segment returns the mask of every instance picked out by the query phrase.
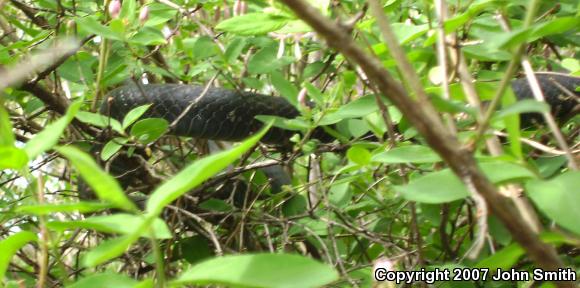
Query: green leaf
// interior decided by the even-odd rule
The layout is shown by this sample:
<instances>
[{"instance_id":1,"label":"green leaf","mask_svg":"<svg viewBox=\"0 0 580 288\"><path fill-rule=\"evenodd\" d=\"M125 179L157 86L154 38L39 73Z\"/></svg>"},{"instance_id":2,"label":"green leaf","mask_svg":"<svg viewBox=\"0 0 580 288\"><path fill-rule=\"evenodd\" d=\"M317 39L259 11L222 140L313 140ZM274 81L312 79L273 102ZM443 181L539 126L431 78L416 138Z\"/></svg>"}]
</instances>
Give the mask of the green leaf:
<instances>
[{"instance_id":1,"label":"green leaf","mask_svg":"<svg viewBox=\"0 0 580 288\"><path fill-rule=\"evenodd\" d=\"M138 237L144 237L148 238L151 236L148 230L137 229L146 225L150 225L156 239L170 239L172 235L167 225L162 219L156 218L152 221L141 215L136 215L121 213L118 214L90 217L83 220L73 221L54 221L47 224L48 228L58 231L62 231L80 228L93 230L106 233L128 235L137 234Z\"/></svg>"},{"instance_id":2,"label":"green leaf","mask_svg":"<svg viewBox=\"0 0 580 288\"><path fill-rule=\"evenodd\" d=\"M0 146L0 170L5 169L10 169L19 170L23 168L28 162L28 157L26 153L23 149L18 148L9 146Z\"/></svg>"},{"instance_id":3,"label":"green leaf","mask_svg":"<svg viewBox=\"0 0 580 288\"><path fill-rule=\"evenodd\" d=\"M98 58L88 52L84 51L78 51L74 56L69 58L61 65L57 69L58 75L62 78L75 83L85 85L90 85L94 83L94 79L95 77L93 69L94 65L97 61Z\"/></svg>"},{"instance_id":4,"label":"green leaf","mask_svg":"<svg viewBox=\"0 0 580 288\"><path fill-rule=\"evenodd\" d=\"M270 75L271 83L281 95L291 103L295 106L297 103L297 96L299 91L293 83L289 81L280 73L274 70Z\"/></svg>"},{"instance_id":5,"label":"green leaf","mask_svg":"<svg viewBox=\"0 0 580 288\"><path fill-rule=\"evenodd\" d=\"M476 268L489 268L489 270L494 272L498 269L507 270L516 264L521 257L525 254L525 250L517 243L513 243L490 256L482 260L475 265ZM560 244L567 243L574 246L578 246L580 243L576 240L572 240L560 234L551 232L545 232L540 235L540 239L544 242L550 244Z\"/></svg>"},{"instance_id":6,"label":"green leaf","mask_svg":"<svg viewBox=\"0 0 580 288\"><path fill-rule=\"evenodd\" d=\"M75 117L80 121L97 127L104 128L110 127L114 130L120 133L123 133L123 129L120 123L115 119L103 115L90 112L83 111L79 111Z\"/></svg>"},{"instance_id":7,"label":"green leaf","mask_svg":"<svg viewBox=\"0 0 580 288\"><path fill-rule=\"evenodd\" d=\"M97 265L101 264L120 255L126 251L138 238L138 234L134 233L135 234L120 236L122 237L112 238L105 241L85 254L82 260L83 266L88 267L93 267Z\"/></svg>"},{"instance_id":8,"label":"green leaf","mask_svg":"<svg viewBox=\"0 0 580 288\"><path fill-rule=\"evenodd\" d=\"M178 11L176 8L165 5L158 3L149 2L148 6L149 8L149 18L144 24L144 26L157 26L162 24L166 24L170 19L174 18Z\"/></svg>"},{"instance_id":9,"label":"green leaf","mask_svg":"<svg viewBox=\"0 0 580 288\"><path fill-rule=\"evenodd\" d=\"M136 241L143 235L152 236L149 232L154 231L149 229L155 229L155 225L151 226L154 221L162 221L154 217L146 217L134 216L142 218L141 224L133 227L131 234L124 235L120 237L110 239L104 242L87 253L83 258L83 265L86 267L93 267L103 263L121 255ZM136 225L140 223L132 223ZM66 229L66 224L65 227L60 227ZM51 224L55 224L55 222L50 223ZM162 225L165 225L164 221Z\"/></svg>"},{"instance_id":10,"label":"green leaf","mask_svg":"<svg viewBox=\"0 0 580 288\"><path fill-rule=\"evenodd\" d=\"M553 176L558 172L559 172L561 167L565 165L568 161L565 155L555 156L540 157L537 159L535 161L539 175L543 178L549 178Z\"/></svg>"},{"instance_id":11,"label":"green leaf","mask_svg":"<svg viewBox=\"0 0 580 288\"><path fill-rule=\"evenodd\" d=\"M82 101L74 101L70 106L68 110L65 115L56 121L46 126L44 130L34 136L31 140L27 142L24 148L28 156L29 160L33 160L39 155L47 150L51 149L52 147L58 143L58 139L75 116L80 108Z\"/></svg>"},{"instance_id":12,"label":"green leaf","mask_svg":"<svg viewBox=\"0 0 580 288\"><path fill-rule=\"evenodd\" d=\"M513 48L517 45L529 41L532 30L531 28L523 29L524 28L520 28L507 32L502 33L504 34L498 34L497 41L491 44L493 47L497 47L503 50L505 50Z\"/></svg>"},{"instance_id":13,"label":"green leaf","mask_svg":"<svg viewBox=\"0 0 580 288\"><path fill-rule=\"evenodd\" d=\"M124 41L123 35L116 32L114 30L107 26L102 25L96 17L90 16L88 17L80 17L75 20L78 25L81 29L91 34L95 34L107 39Z\"/></svg>"},{"instance_id":14,"label":"green leaf","mask_svg":"<svg viewBox=\"0 0 580 288\"><path fill-rule=\"evenodd\" d=\"M154 28L150 27L144 27L131 37L127 40L132 44L140 45L144 46L155 45L163 45L167 43L167 42L163 34L158 30Z\"/></svg>"},{"instance_id":15,"label":"green leaf","mask_svg":"<svg viewBox=\"0 0 580 288\"><path fill-rule=\"evenodd\" d=\"M484 43L482 44L478 44L474 45L466 46L463 50L468 57L487 62L492 61L508 61L512 59L512 55L508 52L502 50L498 50L494 47L488 43Z\"/></svg>"},{"instance_id":16,"label":"green leaf","mask_svg":"<svg viewBox=\"0 0 580 288\"><path fill-rule=\"evenodd\" d=\"M320 120L319 125L327 125L334 124L344 119L352 118L356 118L365 116L377 111L379 109L377 105L376 100L374 95L366 95L355 100L347 104L340 107L337 111L330 113L326 115Z\"/></svg>"},{"instance_id":17,"label":"green leaf","mask_svg":"<svg viewBox=\"0 0 580 288\"><path fill-rule=\"evenodd\" d=\"M282 207L282 214L286 217L290 217L300 215L307 212L309 206L308 201L305 196L300 194L296 194L286 201L284 203Z\"/></svg>"},{"instance_id":18,"label":"green leaf","mask_svg":"<svg viewBox=\"0 0 580 288\"><path fill-rule=\"evenodd\" d=\"M501 48L506 49L525 42L532 42L540 38L551 35L560 34L572 29L577 29L580 25L580 18L576 17L559 17L542 23L538 23L525 30L518 30L508 33L509 37L504 40L497 43Z\"/></svg>"},{"instance_id":19,"label":"green leaf","mask_svg":"<svg viewBox=\"0 0 580 288\"><path fill-rule=\"evenodd\" d=\"M78 171L100 199L112 204L116 207L129 211L137 211L137 208L134 203L129 200L118 183L115 178L103 171L89 155L72 146L67 146L65 147L60 147L56 149L59 153L66 157Z\"/></svg>"},{"instance_id":20,"label":"green leaf","mask_svg":"<svg viewBox=\"0 0 580 288\"><path fill-rule=\"evenodd\" d=\"M112 207L112 205L108 203L90 202L80 202L76 203L49 204L25 205L16 207L15 212L19 213L37 215L45 215L53 213L68 213L72 212L87 213L101 211Z\"/></svg>"},{"instance_id":21,"label":"green leaf","mask_svg":"<svg viewBox=\"0 0 580 288\"><path fill-rule=\"evenodd\" d=\"M125 21L124 20L120 18L117 18L110 21L109 20L108 26L112 32L117 34L118 35L122 35L123 39L125 39L126 35L126 30L127 26Z\"/></svg>"},{"instance_id":22,"label":"green leaf","mask_svg":"<svg viewBox=\"0 0 580 288\"><path fill-rule=\"evenodd\" d=\"M132 109L127 113L123 119L122 124L122 128L125 129L135 122L136 121L149 109L152 104L145 104Z\"/></svg>"},{"instance_id":23,"label":"green leaf","mask_svg":"<svg viewBox=\"0 0 580 288\"><path fill-rule=\"evenodd\" d=\"M19 249L29 242L37 240L37 236L33 233L28 231L21 231L6 238L0 241L0 251L2 251L0 254L0 279L4 279L5 273L12 257Z\"/></svg>"},{"instance_id":24,"label":"green leaf","mask_svg":"<svg viewBox=\"0 0 580 288\"><path fill-rule=\"evenodd\" d=\"M367 121L359 119L346 119L345 121L340 123L338 127L345 127L342 125L346 125L346 127L351 136L355 138L358 138L363 136L369 132L371 128L370 127L370 121ZM387 130L385 129L381 129L381 132ZM380 136L384 133L379 133ZM344 130L340 130L338 131L342 131Z\"/></svg>"},{"instance_id":25,"label":"green leaf","mask_svg":"<svg viewBox=\"0 0 580 288\"><path fill-rule=\"evenodd\" d=\"M306 83L303 83L304 88L306 89L309 97L315 101L318 105L322 106L324 103L324 96L320 90L309 82L304 82Z\"/></svg>"},{"instance_id":26,"label":"green leaf","mask_svg":"<svg viewBox=\"0 0 580 288\"><path fill-rule=\"evenodd\" d=\"M467 189L460 179L449 169L444 169L440 171L433 172L411 180L406 186L396 186L395 190L399 191L405 199L422 203L436 204L449 202L461 199L466 197L470 194ZM481 163L479 167L493 183L499 183L510 182L518 179L535 178L535 174L524 167L508 162L491 162L489 163Z\"/></svg>"},{"instance_id":27,"label":"green leaf","mask_svg":"<svg viewBox=\"0 0 580 288\"><path fill-rule=\"evenodd\" d=\"M569 30L575 30L577 31L580 26L580 18L576 16L577 17L560 17L541 23L539 23L533 26L533 31L531 34L532 38L531 41L550 35L561 34Z\"/></svg>"},{"instance_id":28,"label":"green leaf","mask_svg":"<svg viewBox=\"0 0 580 288\"><path fill-rule=\"evenodd\" d=\"M205 210L223 212L229 212L234 211L233 207L230 205L224 200L219 199L211 198L199 204L198 207Z\"/></svg>"},{"instance_id":29,"label":"green leaf","mask_svg":"<svg viewBox=\"0 0 580 288\"><path fill-rule=\"evenodd\" d=\"M0 98L0 147L11 147L14 145L15 139L13 132L13 128L8 114L3 105L3 100L2 102Z\"/></svg>"},{"instance_id":30,"label":"green leaf","mask_svg":"<svg viewBox=\"0 0 580 288\"><path fill-rule=\"evenodd\" d=\"M148 278L139 282L137 285L133 286L133 288L153 288L155 287L155 283L154 279L150 278Z\"/></svg>"},{"instance_id":31,"label":"green leaf","mask_svg":"<svg viewBox=\"0 0 580 288\"><path fill-rule=\"evenodd\" d=\"M169 124L166 119L156 118L147 118L149 119L144 119L137 122L132 126L130 134L144 144L152 143L158 139L168 130Z\"/></svg>"},{"instance_id":32,"label":"green leaf","mask_svg":"<svg viewBox=\"0 0 580 288\"><path fill-rule=\"evenodd\" d=\"M279 69L293 62L294 60L293 58L284 56L280 58L277 58L277 48L273 46L268 46L263 48L253 55L248 62L248 72L255 74L266 74Z\"/></svg>"},{"instance_id":33,"label":"green leaf","mask_svg":"<svg viewBox=\"0 0 580 288\"><path fill-rule=\"evenodd\" d=\"M391 164L408 163L431 163L440 162L441 158L430 148L426 146L418 145L408 145L410 146L405 146L393 148L388 151L377 154L372 157L372 161L383 163Z\"/></svg>"},{"instance_id":34,"label":"green leaf","mask_svg":"<svg viewBox=\"0 0 580 288\"><path fill-rule=\"evenodd\" d=\"M393 23L392 28L395 33L398 40L401 45L404 45L420 37L428 32L429 28L427 24L421 25L410 25L406 23Z\"/></svg>"},{"instance_id":35,"label":"green leaf","mask_svg":"<svg viewBox=\"0 0 580 288\"><path fill-rule=\"evenodd\" d=\"M284 26L288 21L288 19L284 17L265 13L250 13L244 15L233 17L220 22L215 28L219 30L241 35L259 35L278 30Z\"/></svg>"},{"instance_id":36,"label":"green leaf","mask_svg":"<svg viewBox=\"0 0 580 288\"><path fill-rule=\"evenodd\" d=\"M494 115L494 119L501 119L507 116L512 115L517 115L523 113L535 112L539 113L550 112L550 107L547 103L534 100L530 99L526 99L517 102L504 108Z\"/></svg>"},{"instance_id":37,"label":"green leaf","mask_svg":"<svg viewBox=\"0 0 580 288\"><path fill-rule=\"evenodd\" d=\"M239 56L243 50L247 43L246 38L239 37L232 40L228 45L225 50L224 54L226 61L226 62L231 64L234 63Z\"/></svg>"},{"instance_id":38,"label":"green leaf","mask_svg":"<svg viewBox=\"0 0 580 288\"><path fill-rule=\"evenodd\" d=\"M135 0L124 0L123 2L122 0L122 5L121 10L118 17L123 20L123 18L127 20L126 22L130 24L134 21L137 15L137 1Z\"/></svg>"},{"instance_id":39,"label":"green leaf","mask_svg":"<svg viewBox=\"0 0 580 288\"><path fill-rule=\"evenodd\" d=\"M228 166L257 143L268 130L272 124L265 126L260 132L241 143L237 146L229 150L218 153L196 161L189 165L172 178L161 185L149 196L146 207L149 215L158 215L163 211L164 207L172 202L188 191L200 184Z\"/></svg>"},{"instance_id":40,"label":"green leaf","mask_svg":"<svg viewBox=\"0 0 580 288\"><path fill-rule=\"evenodd\" d=\"M550 180L536 180L528 181L525 186L528 195L539 209L548 217L559 225L579 235L580 235L580 209L577 207L580 202L580 172L574 171L568 171Z\"/></svg>"},{"instance_id":41,"label":"green leaf","mask_svg":"<svg viewBox=\"0 0 580 288\"><path fill-rule=\"evenodd\" d=\"M194 235L194 236L183 238L178 240L174 245L174 251L176 259L182 259L186 260L189 264L194 264L207 259L213 256L213 250L210 245L209 241L204 237L200 235Z\"/></svg>"},{"instance_id":42,"label":"green leaf","mask_svg":"<svg viewBox=\"0 0 580 288\"><path fill-rule=\"evenodd\" d=\"M301 119L296 118L294 119L290 119L278 116L270 115L258 115L254 118L264 123L273 123L273 126L276 127L281 128L285 130L298 131L303 131L311 128L310 124Z\"/></svg>"},{"instance_id":43,"label":"green leaf","mask_svg":"<svg viewBox=\"0 0 580 288\"><path fill-rule=\"evenodd\" d=\"M124 144L128 142L128 139L124 138L115 138L106 143L101 152L101 158L103 161L107 161L109 159L115 154L122 148Z\"/></svg>"},{"instance_id":44,"label":"green leaf","mask_svg":"<svg viewBox=\"0 0 580 288\"><path fill-rule=\"evenodd\" d=\"M519 159L523 160L524 156L523 155L521 140L520 119L519 115L515 114L504 116L503 120L505 124L506 130L508 134L508 137L511 153ZM502 105L504 107L512 107L517 104L517 100L515 95L512 89L507 89L507 90L501 99Z\"/></svg>"},{"instance_id":45,"label":"green leaf","mask_svg":"<svg viewBox=\"0 0 580 288\"><path fill-rule=\"evenodd\" d=\"M575 73L579 71L580 71L580 60L572 58L566 58L562 60L560 64L566 69L570 71L574 74L579 75Z\"/></svg>"},{"instance_id":46,"label":"green leaf","mask_svg":"<svg viewBox=\"0 0 580 288\"><path fill-rule=\"evenodd\" d=\"M120 288L134 288L139 282L127 276L118 273L108 272L104 272L106 273L93 274L83 278L76 282L65 287L70 288L107 288L111 287Z\"/></svg>"},{"instance_id":47,"label":"green leaf","mask_svg":"<svg viewBox=\"0 0 580 288\"><path fill-rule=\"evenodd\" d=\"M354 146L350 148L349 148L347 152L347 158L351 161L357 164L362 165L366 165L370 163L371 157L371 153L366 149L358 146Z\"/></svg>"},{"instance_id":48,"label":"green leaf","mask_svg":"<svg viewBox=\"0 0 580 288\"><path fill-rule=\"evenodd\" d=\"M208 36L202 36L197 38L189 39L184 40L184 45L187 40L191 40L191 47L187 47L190 49L191 57L195 60L203 60L218 54L219 49L212 38Z\"/></svg>"},{"instance_id":49,"label":"green leaf","mask_svg":"<svg viewBox=\"0 0 580 288\"><path fill-rule=\"evenodd\" d=\"M256 254L254 255L237 255L214 258L203 262L192 267L178 278L175 282L177 284L191 284L204 285L213 284L240 287L320 287L338 280L338 274L331 266L324 264L303 256L287 254Z\"/></svg>"}]
</instances>

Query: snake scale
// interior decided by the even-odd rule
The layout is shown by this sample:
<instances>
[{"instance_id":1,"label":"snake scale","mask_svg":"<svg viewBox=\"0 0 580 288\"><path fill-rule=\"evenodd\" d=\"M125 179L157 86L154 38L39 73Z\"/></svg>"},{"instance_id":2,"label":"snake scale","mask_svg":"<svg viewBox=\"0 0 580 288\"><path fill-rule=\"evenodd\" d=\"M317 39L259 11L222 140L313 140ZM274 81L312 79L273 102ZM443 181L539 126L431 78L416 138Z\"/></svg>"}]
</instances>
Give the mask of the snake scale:
<instances>
[{"instance_id":1,"label":"snake scale","mask_svg":"<svg viewBox=\"0 0 580 288\"><path fill-rule=\"evenodd\" d=\"M232 141L238 141L245 138L260 129L262 123L254 118L258 115L272 115L288 118L297 117L300 113L292 104L282 97L275 97L255 93L241 92L219 88L211 88L201 97L204 87L176 84L157 84L141 85L131 84L117 88L109 93L109 101L102 105L101 112L117 119L121 119L133 108L146 104L153 104L143 117L165 118L171 124L187 109L179 120L170 134L206 139ZM580 105L580 92L576 90L580 84L580 78L557 73L535 73L541 88L554 116L558 119L566 119L578 113ZM518 100L533 99L533 94L526 78L521 78L512 81L512 88ZM277 128L273 128L263 137L262 142L272 144L284 143L293 133ZM523 127L534 121L541 121L541 115L532 113L523 113L522 117Z\"/></svg>"}]
</instances>

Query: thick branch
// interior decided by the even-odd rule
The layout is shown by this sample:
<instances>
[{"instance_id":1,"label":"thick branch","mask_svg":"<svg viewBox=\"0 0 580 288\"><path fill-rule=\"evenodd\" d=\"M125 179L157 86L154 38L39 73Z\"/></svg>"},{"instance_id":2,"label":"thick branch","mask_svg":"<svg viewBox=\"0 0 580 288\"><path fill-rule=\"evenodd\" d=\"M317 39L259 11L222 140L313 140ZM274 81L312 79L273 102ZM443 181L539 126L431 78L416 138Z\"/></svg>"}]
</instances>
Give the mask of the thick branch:
<instances>
[{"instance_id":1,"label":"thick branch","mask_svg":"<svg viewBox=\"0 0 580 288\"><path fill-rule=\"evenodd\" d=\"M400 83L396 82L384 68L381 62L361 49L342 28L323 16L313 7L302 0L281 0L296 13L296 15L307 23L326 39L329 45L343 54L352 62L358 64L377 88L394 103L424 137L428 143L463 181L467 185L476 189L485 199L493 211L510 231L516 241L524 247L532 259L543 269L553 271L564 266L553 248L539 240L537 236L526 224L516 211L509 201L498 193L496 188L480 170L470 152L462 148L459 142L444 126L437 112L428 104L411 99ZM573 283L559 283L561 287L574 287Z\"/></svg>"}]
</instances>

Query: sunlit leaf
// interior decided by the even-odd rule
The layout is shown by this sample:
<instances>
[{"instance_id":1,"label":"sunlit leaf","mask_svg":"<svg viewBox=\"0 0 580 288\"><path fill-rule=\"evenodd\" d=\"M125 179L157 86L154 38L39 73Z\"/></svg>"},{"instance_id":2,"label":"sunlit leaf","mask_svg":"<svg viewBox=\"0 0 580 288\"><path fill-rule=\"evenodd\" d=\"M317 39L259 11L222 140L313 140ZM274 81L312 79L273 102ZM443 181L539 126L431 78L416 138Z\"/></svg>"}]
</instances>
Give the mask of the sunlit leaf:
<instances>
[{"instance_id":1,"label":"sunlit leaf","mask_svg":"<svg viewBox=\"0 0 580 288\"><path fill-rule=\"evenodd\" d=\"M135 122L136 121L150 108L151 104L145 104L132 109L124 116L122 123L122 128L125 129Z\"/></svg>"},{"instance_id":2,"label":"sunlit leaf","mask_svg":"<svg viewBox=\"0 0 580 288\"><path fill-rule=\"evenodd\" d=\"M36 234L28 231L22 231L12 235L7 238L0 241L0 279L3 279L7 268L13 255L23 246L29 242L37 240Z\"/></svg>"},{"instance_id":3,"label":"sunlit leaf","mask_svg":"<svg viewBox=\"0 0 580 288\"><path fill-rule=\"evenodd\" d=\"M123 1L122 2L122 6L119 14L118 17L127 21L127 23L132 23L135 19L137 15L137 0L125 0Z\"/></svg>"},{"instance_id":4,"label":"sunlit leaf","mask_svg":"<svg viewBox=\"0 0 580 288\"><path fill-rule=\"evenodd\" d=\"M110 127L114 130L120 133L124 133L121 124L115 119L99 114L83 111L79 111L76 116L77 119L82 122L85 123L102 128Z\"/></svg>"},{"instance_id":5,"label":"sunlit leaf","mask_svg":"<svg viewBox=\"0 0 580 288\"><path fill-rule=\"evenodd\" d=\"M85 213L101 211L105 209L112 208L112 205L107 203L91 202L78 202L76 203L48 204L26 205L16 207L14 211L18 213L38 215L45 215L58 212L63 213L77 212L81 213Z\"/></svg>"},{"instance_id":6,"label":"sunlit leaf","mask_svg":"<svg viewBox=\"0 0 580 288\"><path fill-rule=\"evenodd\" d=\"M352 146L354 147L349 148L347 152L347 158L351 161L360 165L365 165L369 163L370 163L371 157L371 153L366 149L362 147L356 146Z\"/></svg>"},{"instance_id":7,"label":"sunlit leaf","mask_svg":"<svg viewBox=\"0 0 580 288\"><path fill-rule=\"evenodd\" d=\"M123 35L116 32L114 30L107 26L102 25L95 17L78 17L75 21L81 29L89 33L98 35L105 38L115 40L124 40Z\"/></svg>"},{"instance_id":8,"label":"sunlit leaf","mask_svg":"<svg viewBox=\"0 0 580 288\"><path fill-rule=\"evenodd\" d=\"M84 228L106 233L130 235L131 234L136 234L140 237L150 237L150 231L138 231L137 228L142 227L147 224L153 229L152 231L157 239L168 239L172 237L172 235L166 223L162 220L158 218L150 220L145 217L140 215L135 215L118 213L112 215L92 216L83 220L73 221L54 221L47 224L48 227L55 230L63 231L71 229Z\"/></svg>"},{"instance_id":9,"label":"sunlit leaf","mask_svg":"<svg viewBox=\"0 0 580 288\"><path fill-rule=\"evenodd\" d=\"M101 169L89 155L72 146L68 146L64 147L60 147L56 149L59 153L66 157L78 171L86 182L94 191L99 198L114 205L119 208L129 211L136 211L137 209L134 203L129 200L123 190L114 177L111 176Z\"/></svg>"},{"instance_id":10,"label":"sunlit leaf","mask_svg":"<svg viewBox=\"0 0 580 288\"><path fill-rule=\"evenodd\" d=\"M221 21L215 28L219 30L241 35L257 35L278 30L288 22L288 19L284 17L266 13L251 13L234 17Z\"/></svg>"},{"instance_id":11,"label":"sunlit leaf","mask_svg":"<svg viewBox=\"0 0 580 288\"><path fill-rule=\"evenodd\" d=\"M156 26L167 23L170 19L174 18L178 11L176 7L172 7L159 3L152 2L148 2L149 14L149 19L145 22L143 26Z\"/></svg>"},{"instance_id":12,"label":"sunlit leaf","mask_svg":"<svg viewBox=\"0 0 580 288\"><path fill-rule=\"evenodd\" d=\"M21 149L15 147L7 146L0 146L0 170L5 169L10 169L19 170L23 168L28 162L28 157L25 151Z\"/></svg>"},{"instance_id":13,"label":"sunlit leaf","mask_svg":"<svg viewBox=\"0 0 580 288\"><path fill-rule=\"evenodd\" d=\"M281 73L275 71L271 73L270 77L272 84L281 95L291 103L295 105L297 104L297 96L299 91L294 84L286 79Z\"/></svg>"},{"instance_id":14,"label":"sunlit leaf","mask_svg":"<svg viewBox=\"0 0 580 288\"><path fill-rule=\"evenodd\" d=\"M68 288L103 288L107 287L126 288L134 288L139 282L127 276L118 273L106 272L105 273L93 274L89 275L70 285L66 286Z\"/></svg>"},{"instance_id":15,"label":"sunlit leaf","mask_svg":"<svg viewBox=\"0 0 580 288\"><path fill-rule=\"evenodd\" d=\"M421 25L409 25L406 23L392 23L393 32L395 33L400 44L406 44L418 38L427 33L429 28L427 24Z\"/></svg>"},{"instance_id":16,"label":"sunlit leaf","mask_svg":"<svg viewBox=\"0 0 580 288\"><path fill-rule=\"evenodd\" d=\"M374 95L368 95L357 99L347 104L340 107L337 111L330 113L325 116L320 120L319 125L328 125L336 123L344 119L352 118L356 118L365 116L377 111L379 109Z\"/></svg>"},{"instance_id":17,"label":"sunlit leaf","mask_svg":"<svg viewBox=\"0 0 580 288\"><path fill-rule=\"evenodd\" d=\"M511 115L515 115L517 114L534 112L539 113L550 112L550 107L547 103L534 100L530 99L525 99L527 100L522 100L515 103L507 107L501 109L494 117L496 119L500 119L507 116Z\"/></svg>"},{"instance_id":18,"label":"sunlit leaf","mask_svg":"<svg viewBox=\"0 0 580 288\"><path fill-rule=\"evenodd\" d=\"M276 127L281 128L285 130L296 131L302 131L306 130L310 128L310 124L300 119L290 119L282 117L270 115L258 115L254 118L264 123L273 123L273 126Z\"/></svg>"},{"instance_id":19,"label":"sunlit leaf","mask_svg":"<svg viewBox=\"0 0 580 288\"><path fill-rule=\"evenodd\" d=\"M523 158L523 154L521 140L520 119L520 115L516 114L507 114L503 112L505 115L503 118L508 136L511 153L521 160ZM515 95L512 89L508 89L501 99L502 106L507 108L502 109L503 111L508 110L509 112L510 108L508 107L514 107L518 103Z\"/></svg>"},{"instance_id":20,"label":"sunlit leaf","mask_svg":"<svg viewBox=\"0 0 580 288\"><path fill-rule=\"evenodd\" d=\"M437 154L430 148L426 146L418 145L410 145L408 146L404 146L393 148L389 150L373 156L372 160L376 162L392 164L403 163L431 163L438 162L442 161L438 154Z\"/></svg>"},{"instance_id":21,"label":"sunlit leaf","mask_svg":"<svg viewBox=\"0 0 580 288\"><path fill-rule=\"evenodd\" d=\"M177 284L195 284L199 285L218 284L229 286L246 287L320 287L330 283L338 279L338 274L334 268L328 265L303 256L287 254L257 254L253 255L239 255L225 256L211 259L198 264L192 267L178 278L175 282Z\"/></svg>"},{"instance_id":22,"label":"sunlit leaf","mask_svg":"<svg viewBox=\"0 0 580 288\"><path fill-rule=\"evenodd\" d=\"M467 189L460 179L449 169L443 169L443 170L429 173L425 175L411 180L407 185L394 187L405 199L418 202L434 204L450 202L467 197L469 193ZM486 176L494 183L502 183L524 179L535 178L535 174L524 167L508 162L491 162L489 163L481 163L479 166Z\"/></svg>"},{"instance_id":23,"label":"sunlit leaf","mask_svg":"<svg viewBox=\"0 0 580 288\"><path fill-rule=\"evenodd\" d=\"M111 238L101 243L97 246L84 255L83 259L82 257L83 266L88 267L93 267L97 265L101 264L114 258L119 256L127 250L139 237L137 233L133 233L135 234L126 235L115 238Z\"/></svg>"},{"instance_id":24,"label":"sunlit leaf","mask_svg":"<svg viewBox=\"0 0 580 288\"><path fill-rule=\"evenodd\" d=\"M128 142L128 139L124 138L115 138L106 143L102 150L100 155L102 160L106 161L108 160L114 155L122 148L124 144Z\"/></svg>"},{"instance_id":25,"label":"sunlit leaf","mask_svg":"<svg viewBox=\"0 0 580 288\"><path fill-rule=\"evenodd\" d=\"M14 145L15 138L12 129L13 129L10 120L8 112L4 108L2 99L0 99L0 147L6 147L6 146L10 147Z\"/></svg>"},{"instance_id":26,"label":"sunlit leaf","mask_svg":"<svg viewBox=\"0 0 580 288\"><path fill-rule=\"evenodd\" d=\"M24 147L29 159L32 160L42 153L51 148L58 143L58 140L68 125L73 119L77 113L81 106L82 101L74 101L70 106L68 110L65 115L56 121L46 126L41 132L37 134L29 141L28 141Z\"/></svg>"},{"instance_id":27,"label":"sunlit leaf","mask_svg":"<svg viewBox=\"0 0 580 288\"><path fill-rule=\"evenodd\" d=\"M166 44L166 40L162 33L158 30L150 27L145 27L131 37L128 41L132 44L147 46L148 45L161 45Z\"/></svg>"}]
</instances>

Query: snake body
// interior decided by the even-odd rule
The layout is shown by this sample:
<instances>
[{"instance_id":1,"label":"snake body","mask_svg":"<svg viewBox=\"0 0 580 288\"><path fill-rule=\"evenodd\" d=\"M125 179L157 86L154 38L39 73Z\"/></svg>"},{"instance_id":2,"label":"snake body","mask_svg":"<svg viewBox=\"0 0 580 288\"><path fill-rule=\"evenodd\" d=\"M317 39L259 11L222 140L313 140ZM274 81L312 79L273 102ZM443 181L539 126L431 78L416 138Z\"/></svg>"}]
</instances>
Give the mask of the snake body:
<instances>
[{"instance_id":1,"label":"snake body","mask_svg":"<svg viewBox=\"0 0 580 288\"><path fill-rule=\"evenodd\" d=\"M288 118L295 118L300 114L298 110L284 98L217 88L211 88L203 95L204 87L176 84L159 84L141 85L131 84L117 88L110 93L110 105L104 105L101 112L107 114L116 119L121 119L132 109L141 105L153 104L143 116L149 118L162 118L171 123L180 118L171 133L178 136L186 136L195 138L230 141L239 141L258 131L263 123L254 118L258 115L273 115ZM284 143L291 136L291 132L274 127L262 138L262 142L273 144Z\"/></svg>"},{"instance_id":2,"label":"snake body","mask_svg":"<svg viewBox=\"0 0 580 288\"><path fill-rule=\"evenodd\" d=\"M217 88L210 88L203 94L204 87L176 84L156 84L142 85L130 84L118 88L110 92L108 101L101 107L101 113L108 114L114 118L121 119L132 109L141 105L152 104L144 116L148 117L165 118L170 124L179 119L171 133L175 135L206 139L232 141L242 140L260 129L262 123L254 118L258 115L272 115L287 118L295 118L300 114L298 110L284 98ZM537 73L538 82L544 93L547 102L556 118L562 119L578 114L580 92L576 90L580 83L580 78L557 73ZM518 100L533 99L533 94L526 78L512 80L512 88ZM263 137L262 142L273 144L282 144L287 142L292 133L283 129L273 128ZM524 126L534 121L541 121L541 115L532 113L522 114L522 122Z\"/></svg>"}]
</instances>

